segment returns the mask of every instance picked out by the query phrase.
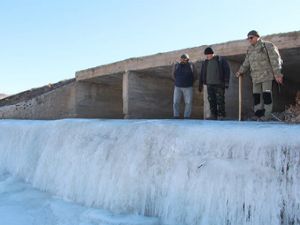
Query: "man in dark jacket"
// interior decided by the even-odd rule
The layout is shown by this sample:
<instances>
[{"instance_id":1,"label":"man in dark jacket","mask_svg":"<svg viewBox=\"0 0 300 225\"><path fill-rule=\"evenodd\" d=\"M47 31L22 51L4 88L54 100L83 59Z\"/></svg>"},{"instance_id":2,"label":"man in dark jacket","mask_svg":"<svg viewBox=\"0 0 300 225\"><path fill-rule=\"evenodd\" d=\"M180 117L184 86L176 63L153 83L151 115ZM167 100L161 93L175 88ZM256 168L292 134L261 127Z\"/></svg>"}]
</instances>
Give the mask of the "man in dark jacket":
<instances>
[{"instance_id":1,"label":"man in dark jacket","mask_svg":"<svg viewBox=\"0 0 300 225\"><path fill-rule=\"evenodd\" d=\"M190 118L192 110L193 91L194 75L194 69L193 64L190 63L188 54L183 54L180 58L180 63L176 63L174 66L172 74L175 81L174 95L173 100L173 115L176 120L180 117L180 108L179 108L182 96L184 97L185 107L184 114L184 118L186 119Z\"/></svg>"},{"instance_id":2,"label":"man in dark jacket","mask_svg":"<svg viewBox=\"0 0 300 225\"><path fill-rule=\"evenodd\" d=\"M215 56L212 47L205 48L204 54L206 55L206 60L202 64L199 82L199 91L201 92L203 88L203 84L207 86L208 100L210 105L210 109L211 115L209 119L217 119L222 120L226 116L225 109L225 88L228 88L229 84L230 70L229 66L227 62L223 57L219 56Z\"/></svg>"}]
</instances>

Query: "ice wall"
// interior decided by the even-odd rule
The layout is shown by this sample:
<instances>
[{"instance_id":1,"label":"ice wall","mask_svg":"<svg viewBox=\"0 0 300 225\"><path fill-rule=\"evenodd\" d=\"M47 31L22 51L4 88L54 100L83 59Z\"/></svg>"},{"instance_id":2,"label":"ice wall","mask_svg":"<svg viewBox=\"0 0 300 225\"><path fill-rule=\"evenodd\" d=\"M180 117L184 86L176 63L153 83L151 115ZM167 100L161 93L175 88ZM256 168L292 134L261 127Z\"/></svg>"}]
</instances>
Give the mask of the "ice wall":
<instances>
[{"instance_id":1,"label":"ice wall","mask_svg":"<svg viewBox=\"0 0 300 225\"><path fill-rule=\"evenodd\" d=\"M259 225L281 225L300 224L300 126L274 123L228 122L219 122L156 120L70 120L48 121L25 121L3 120L0 123L0 170L22 178L37 187L66 199L82 203L88 206L96 206L113 212L145 215L159 217L162 224L238 225L248 224Z\"/></svg>"}]
</instances>

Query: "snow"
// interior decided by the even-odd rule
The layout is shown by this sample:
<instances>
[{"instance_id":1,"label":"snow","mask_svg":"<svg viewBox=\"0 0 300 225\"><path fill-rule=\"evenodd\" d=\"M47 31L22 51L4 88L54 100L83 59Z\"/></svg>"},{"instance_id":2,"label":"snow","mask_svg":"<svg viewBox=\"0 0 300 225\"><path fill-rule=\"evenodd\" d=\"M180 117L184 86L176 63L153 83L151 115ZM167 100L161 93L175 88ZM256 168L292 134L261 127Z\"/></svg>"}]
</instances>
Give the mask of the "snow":
<instances>
[{"instance_id":1,"label":"snow","mask_svg":"<svg viewBox=\"0 0 300 225\"><path fill-rule=\"evenodd\" d=\"M1 176L0 189L0 218L4 220L6 225L13 224L21 224L24 220L28 224L127 224L200 225L287 224L300 224L300 126L277 123L237 122L230 121L168 120L101 120L67 119L54 121L4 120L0 121L0 172Z\"/></svg>"}]
</instances>

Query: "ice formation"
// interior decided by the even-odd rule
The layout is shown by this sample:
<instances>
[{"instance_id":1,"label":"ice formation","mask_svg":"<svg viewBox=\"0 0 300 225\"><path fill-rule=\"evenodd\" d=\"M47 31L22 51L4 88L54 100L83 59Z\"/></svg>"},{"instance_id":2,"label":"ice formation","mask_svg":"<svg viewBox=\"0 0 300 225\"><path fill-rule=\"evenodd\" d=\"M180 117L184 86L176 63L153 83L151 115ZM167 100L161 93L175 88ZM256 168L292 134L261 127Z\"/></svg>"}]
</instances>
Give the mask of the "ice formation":
<instances>
[{"instance_id":1,"label":"ice formation","mask_svg":"<svg viewBox=\"0 0 300 225\"><path fill-rule=\"evenodd\" d=\"M293 225L300 224L300 126L275 123L237 122L230 121L216 122L193 120L184 121L160 120L92 120L68 119L53 121L40 121L4 120L0 121L0 173L7 173L30 183L34 187L64 199L73 201L89 207L97 207L111 212L154 217L159 218L160 224L167 225L276 225Z\"/></svg>"}]
</instances>

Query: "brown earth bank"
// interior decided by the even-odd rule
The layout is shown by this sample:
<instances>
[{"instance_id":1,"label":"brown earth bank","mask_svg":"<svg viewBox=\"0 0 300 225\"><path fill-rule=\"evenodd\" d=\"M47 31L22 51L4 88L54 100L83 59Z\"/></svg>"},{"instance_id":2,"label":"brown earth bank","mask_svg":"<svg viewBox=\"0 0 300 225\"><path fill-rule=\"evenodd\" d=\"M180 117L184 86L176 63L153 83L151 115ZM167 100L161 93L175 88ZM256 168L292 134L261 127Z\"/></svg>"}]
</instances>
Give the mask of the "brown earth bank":
<instances>
[{"instance_id":1,"label":"brown earth bank","mask_svg":"<svg viewBox=\"0 0 300 225\"><path fill-rule=\"evenodd\" d=\"M8 95L0 93L0 99L6 98Z\"/></svg>"}]
</instances>

